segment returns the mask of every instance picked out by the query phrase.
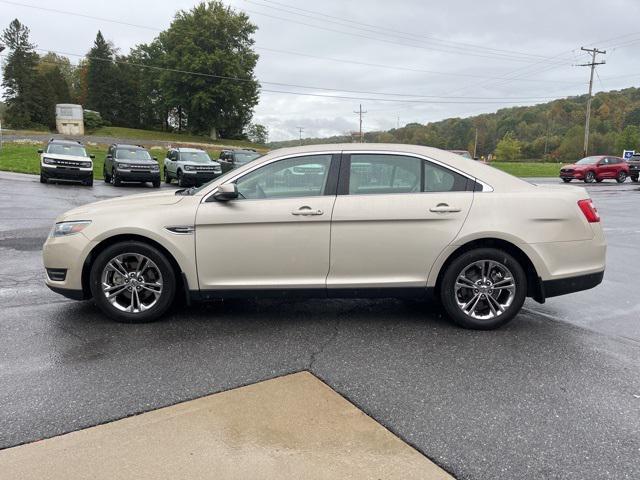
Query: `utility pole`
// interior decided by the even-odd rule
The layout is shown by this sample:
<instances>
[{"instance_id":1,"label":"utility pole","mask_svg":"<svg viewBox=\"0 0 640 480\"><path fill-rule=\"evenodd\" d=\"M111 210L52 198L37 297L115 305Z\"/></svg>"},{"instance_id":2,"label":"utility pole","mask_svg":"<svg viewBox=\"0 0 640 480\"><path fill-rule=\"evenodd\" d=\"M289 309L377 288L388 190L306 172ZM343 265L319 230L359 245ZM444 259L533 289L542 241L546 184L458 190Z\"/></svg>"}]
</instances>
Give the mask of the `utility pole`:
<instances>
[{"instance_id":1,"label":"utility pole","mask_svg":"<svg viewBox=\"0 0 640 480\"><path fill-rule=\"evenodd\" d=\"M0 118L0 150L1 150L3 146L2 129L2 121ZM4 45L0 43L0 53L5 50L5 45ZM1 70L0 68L0 80L2 79ZM0 60L0 64L1 66L1 62Z\"/></svg>"},{"instance_id":2,"label":"utility pole","mask_svg":"<svg viewBox=\"0 0 640 480\"><path fill-rule=\"evenodd\" d=\"M363 143L363 139L362 122L362 116L368 112L362 110L362 106L360 103L359 108L359 110L353 112L359 115L359 133L360 143Z\"/></svg>"},{"instance_id":3,"label":"utility pole","mask_svg":"<svg viewBox=\"0 0 640 480\"><path fill-rule=\"evenodd\" d=\"M302 145L302 134L304 130L304 128L299 126L300 127L297 127L299 131L299 145Z\"/></svg>"},{"instance_id":4,"label":"utility pole","mask_svg":"<svg viewBox=\"0 0 640 480\"><path fill-rule=\"evenodd\" d=\"M477 154L478 136L478 129L476 126L475 133L475 138L474 145L473 158L475 159L477 158Z\"/></svg>"},{"instance_id":5,"label":"utility pole","mask_svg":"<svg viewBox=\"0 0 640 480\"><path fill-rule=\"evenodd\" d=\"M594 73L596 65L601 65L606 63L604 60L600 62L596 62L596 54L606 54L606 50L598 50L597 48L589 49L581 47L581 50L591 54L592 58L590 63L580 64L578 66L590 66L590 77L589 88L586 112L585 131L584 141L583 154L586 157L588 153L589 128L590 120L590 114L592 99L592 93Z\"/></svg>"}]
</instances>

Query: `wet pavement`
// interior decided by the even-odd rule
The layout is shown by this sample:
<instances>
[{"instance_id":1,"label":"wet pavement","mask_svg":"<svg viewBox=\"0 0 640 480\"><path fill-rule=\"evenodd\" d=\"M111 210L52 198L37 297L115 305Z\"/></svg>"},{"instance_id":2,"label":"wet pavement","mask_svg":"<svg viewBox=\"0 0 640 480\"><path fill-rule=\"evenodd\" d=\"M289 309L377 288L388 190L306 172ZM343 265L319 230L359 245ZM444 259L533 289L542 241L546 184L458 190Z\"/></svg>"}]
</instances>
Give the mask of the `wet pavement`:
<instances>
[{"instance_id":1,"label":"wet pavement","mask_svg":"<svg viewBox=\"0 0 640 480\"><path fill-rule=\"evenodd\" d=\"M528 300L521 315L505 328L492 332L465 331L450 325L436 308L420 302L391 300L234 301L174 310L166 320L149 325L120 325L106 320L90 302L71 302L48 291L43 283L40 248L57 214L88 201L142 191L139 187L117 188L97 182L93 188L65 185L42 185L32 176L0 173L0 448L37 440L289 373L308 370L457 478L640 478L640 287L636 270L636 245L640 245L639 185L606 182L587 187L602 216L609 246L605 283L595 289L549 300L544 306Z\"/></svg>"}]
</instances>

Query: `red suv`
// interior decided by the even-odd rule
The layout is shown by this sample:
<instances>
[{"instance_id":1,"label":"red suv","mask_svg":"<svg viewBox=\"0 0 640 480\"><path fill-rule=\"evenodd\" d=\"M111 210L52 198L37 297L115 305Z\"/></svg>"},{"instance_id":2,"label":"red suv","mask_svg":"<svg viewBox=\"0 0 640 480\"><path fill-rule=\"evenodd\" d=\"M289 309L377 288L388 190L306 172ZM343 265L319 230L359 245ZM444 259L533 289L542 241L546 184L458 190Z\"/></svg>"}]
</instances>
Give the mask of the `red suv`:
<instances>
[{"instance_id":1,"label":"red suv","mask_svg":"<svg viewBox=\"0 0 640 480\"><path fill-rule=\"evenodd\" d=\"M567 183L574 179L582 180L586 183L600 182L606 179L614 179L619 183L623 183L629 175L629 166L623 158L611 156L590 156L577 161L575 164L563 166L560 171L560 178Z\"/></svg>"}]
</instances>

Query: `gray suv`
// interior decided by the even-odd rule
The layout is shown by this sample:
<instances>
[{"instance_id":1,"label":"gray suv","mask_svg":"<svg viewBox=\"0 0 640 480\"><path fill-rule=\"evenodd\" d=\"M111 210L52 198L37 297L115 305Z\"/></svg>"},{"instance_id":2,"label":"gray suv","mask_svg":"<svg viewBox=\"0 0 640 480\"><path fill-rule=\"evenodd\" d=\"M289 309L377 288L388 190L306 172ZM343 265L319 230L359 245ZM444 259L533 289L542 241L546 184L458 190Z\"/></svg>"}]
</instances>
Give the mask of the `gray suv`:
<instances>
[{"instance_id":1,"label":"gray suv","mask_svg":"<svg viewBox=\"0 0 640 480\"><path fill-rule=\"evenodd\" d=\"M103 174L105 183L111 183L115 186L119 186L124 182L151 182L154 188L159 188L161 183L160 170L157 158L151 156L145 148L138 145L114 144L109 147L105 160Z\"/></svg>"}]
</instances>

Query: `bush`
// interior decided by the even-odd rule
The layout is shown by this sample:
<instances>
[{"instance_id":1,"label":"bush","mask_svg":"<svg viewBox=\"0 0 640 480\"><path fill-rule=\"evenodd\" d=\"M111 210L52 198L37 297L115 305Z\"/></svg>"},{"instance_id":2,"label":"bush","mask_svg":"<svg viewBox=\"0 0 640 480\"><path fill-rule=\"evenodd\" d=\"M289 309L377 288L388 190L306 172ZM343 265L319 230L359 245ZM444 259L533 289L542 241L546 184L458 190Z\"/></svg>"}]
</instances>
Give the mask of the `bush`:
<instances>
[{"instance_id":1,"label":"bush","mask_svg":"<svg viewBox=\"0 0 640 480\"><path fill-rule=\"evenodd\" d=\"M85 131L90 132L94 131L102 127L111 125L110 123L102 118L99 112L94 111L90 110L84 110L83 116L84 120Z\"/></svg>"}]
</instances>

